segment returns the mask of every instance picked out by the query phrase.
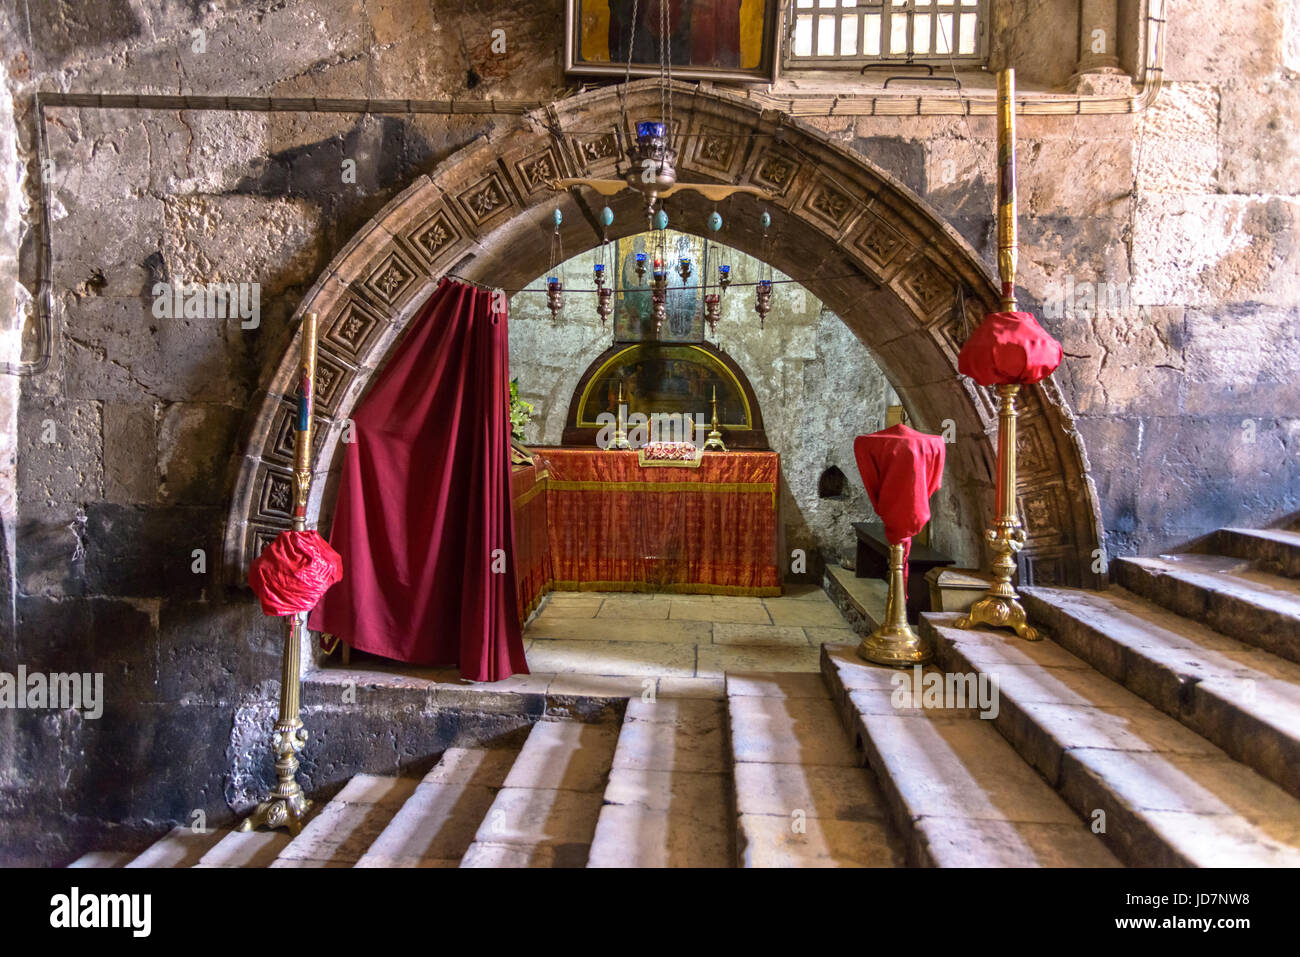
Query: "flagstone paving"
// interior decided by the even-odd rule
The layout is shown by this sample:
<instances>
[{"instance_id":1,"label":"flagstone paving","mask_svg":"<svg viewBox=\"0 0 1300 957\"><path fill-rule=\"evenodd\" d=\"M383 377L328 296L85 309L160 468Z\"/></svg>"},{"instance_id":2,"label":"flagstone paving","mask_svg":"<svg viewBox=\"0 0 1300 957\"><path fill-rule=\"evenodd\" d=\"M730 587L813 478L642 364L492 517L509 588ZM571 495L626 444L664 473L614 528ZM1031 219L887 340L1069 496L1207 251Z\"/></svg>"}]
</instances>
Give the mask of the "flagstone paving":
<instances>
[{"instance_id":1,"label":"flagstone paving","mask_svg":"<svg viewBox=\"0 0 1300 957\"><path fill-rule=\"evenodd\" d=\"M662 676L665 680L694 678L719 680L727 671L818 672L821 644L856 640L850 625L819 585L787 586L782 596L769 598L728 596L581 592L551 592L524 632L529 666L535 672L603 676Z\"/></svg>"}]
</instances>

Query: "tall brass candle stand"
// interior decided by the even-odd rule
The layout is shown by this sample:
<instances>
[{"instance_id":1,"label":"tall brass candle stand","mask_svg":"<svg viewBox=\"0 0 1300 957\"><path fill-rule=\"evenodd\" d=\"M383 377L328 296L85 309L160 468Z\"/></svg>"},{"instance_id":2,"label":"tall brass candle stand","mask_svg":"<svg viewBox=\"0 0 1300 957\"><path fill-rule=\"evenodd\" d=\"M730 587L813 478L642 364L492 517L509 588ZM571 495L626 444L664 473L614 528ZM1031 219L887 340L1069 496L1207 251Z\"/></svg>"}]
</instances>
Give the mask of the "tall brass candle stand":
<instances>
[{"instance_id":1,"label":"tall brass candle stand","mask_svg":"<svg viewBox=\"0 0 1300 957\"><path fill-rule=\"evenodd\" d=\"M902 543L897 544L889 543L889 581L885 620L875 631L863 638L857 652L859 656L874 663L898 667L927 663L933 658L933 651L929 644L911 628L907 619L904 577L904 547Z\"/></svg>"},{"instance_id":2,"label":"tall brass candle stand","mask_svg":"<svg viewBox=\"0 0 1300 957\"><path fill-rule=\"evenodd\" d=\"M1000 384L996 386L1000 401L998 444L997 499L999 518L985 534L995 555L992 567L994 581L984 596L973 604L967 615L957 619L958 627L970 629L983 625L1012 628L1021 638L1032 641L1041 640L1041 634L1028 624L1027 616L1012 582L1016 569L1015 555L1024 547L1026 536L1016 509L1016 397L1020 388L1019 384ZM1018 249L1016 205L1014 70L1005 69L998 73L999 159L998 260L1002 291L1003 312L1015 312L1017 305L1014 290Z\"/></svg>"},{"instance_id":3,"label":"tall brass candle stand","mask_svg":"<svg viewBox=\"0 0 1300 957\"><path fill-rule=\"evenodd\" d=\"M238 825L238 831L249 831L257 827L286 828L295 835L300 832L303 820L312 806L295 777L300 764L296 755L305 745L309 734L300 720L300 659L303 634L306 630L306 612L285 616L285 639L280 696L279 717L274 727L272 745L278 782L271 795ZM293 527L294 531L305 531L307 503L311 481L312 414L317 337L317 313L311 312L304 317L301 329L301 358L294 454L294 500Z\"/></svg>"},{"instance_id":4,"label":"tall brass candle stand","mask_svg":"<svg viewBox=\"0 0 1300 957\"><path fill-rule=\"evenodd\" d=\"M716 384L712 392L712 407L711 430L708 434L704 447L704 451L716 451L723 452L727 451L719 426L716 403Z\"/></svg>"},{"instance_id":5,"label":"tall brass candle stand","mask_svg":"<svg viewBox=\"0 0 1300 957\"><path fill-rule=\"evenodd\" d=\"M623 389L622 382L620 382L616 410L616 429L613 438L606 447L605 451L628 450L630 446L626 433L623 409Z\"/></svg>"}]
</instances>

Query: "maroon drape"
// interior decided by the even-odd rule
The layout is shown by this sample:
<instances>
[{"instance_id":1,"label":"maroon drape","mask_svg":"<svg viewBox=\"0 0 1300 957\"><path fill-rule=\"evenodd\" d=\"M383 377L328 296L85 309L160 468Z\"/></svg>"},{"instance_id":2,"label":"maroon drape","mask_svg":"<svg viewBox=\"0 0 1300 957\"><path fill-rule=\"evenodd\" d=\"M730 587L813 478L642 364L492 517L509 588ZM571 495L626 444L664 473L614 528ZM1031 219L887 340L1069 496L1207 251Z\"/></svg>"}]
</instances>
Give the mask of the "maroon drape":
<instances>
[{"instance_id":1,"label":"maroon drape","mask_svg":"<svg viewBox=\"0 0 1300 957\"><path fill-rule=\"evenodd\" d=\"M373 388L353 414L353 441L347 445L330 543L343 557L344 578L324 598L310 618L312 629L332 632L357 649L419 665L457 665L465 678L489 682L527 671L519 622L510 489L508 344L506 314L491 312L492 293L444 278L415 319Z\"/></svg>"}]
</instances>

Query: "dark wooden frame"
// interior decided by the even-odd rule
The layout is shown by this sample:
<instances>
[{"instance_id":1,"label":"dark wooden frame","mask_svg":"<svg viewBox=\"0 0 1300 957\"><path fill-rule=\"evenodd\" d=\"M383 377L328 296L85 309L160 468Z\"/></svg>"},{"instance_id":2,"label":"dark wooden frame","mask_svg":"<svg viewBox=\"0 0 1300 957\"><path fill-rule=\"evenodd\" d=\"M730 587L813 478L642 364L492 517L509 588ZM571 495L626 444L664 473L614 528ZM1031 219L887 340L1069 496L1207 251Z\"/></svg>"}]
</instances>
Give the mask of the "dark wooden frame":
<instances>
[{"instance_id":1,"label":"dark wooden frame","mask_svg":"<svg viewBox=\"0 0 1300 957\"><path fill-rule=\"evenodd\" d=\"M673 64L672 72L674 79L695 80L716 80L744 83L768 83L776 81L782 56L782 26L788 0L764 0L766 8L764 27L762 60L758 67L749 70L692 66ZM629 71L626 63L592 63L581 60L578 55L581 41L579 35L580 0L565 0L566 17L564 57L564 71L570 74L623 77ZM630 73L633 77L656 76L660 70L657 64L640 64L633 62Z\"/></svg>"}]
</instances>

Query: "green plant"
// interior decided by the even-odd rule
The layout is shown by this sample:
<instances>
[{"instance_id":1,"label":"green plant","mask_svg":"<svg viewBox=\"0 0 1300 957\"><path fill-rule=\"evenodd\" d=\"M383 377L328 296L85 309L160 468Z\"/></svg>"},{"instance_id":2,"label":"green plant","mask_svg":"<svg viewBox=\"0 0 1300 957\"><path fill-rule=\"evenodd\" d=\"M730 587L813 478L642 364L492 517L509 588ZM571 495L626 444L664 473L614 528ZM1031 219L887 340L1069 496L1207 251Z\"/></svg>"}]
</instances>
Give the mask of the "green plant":
<instances>
[{"instance_id":1,"label":"green plant","mask_svg":"<svg viewBox=\"0 0 1300 957\"><path fill-rule=\"evenodd\" d=\"M534 405L519 398L518 379L512 379L510 385L510 421L513 438L518 441L524 441L524 432L534 413Z\"/></svg>"}]
</instances>

